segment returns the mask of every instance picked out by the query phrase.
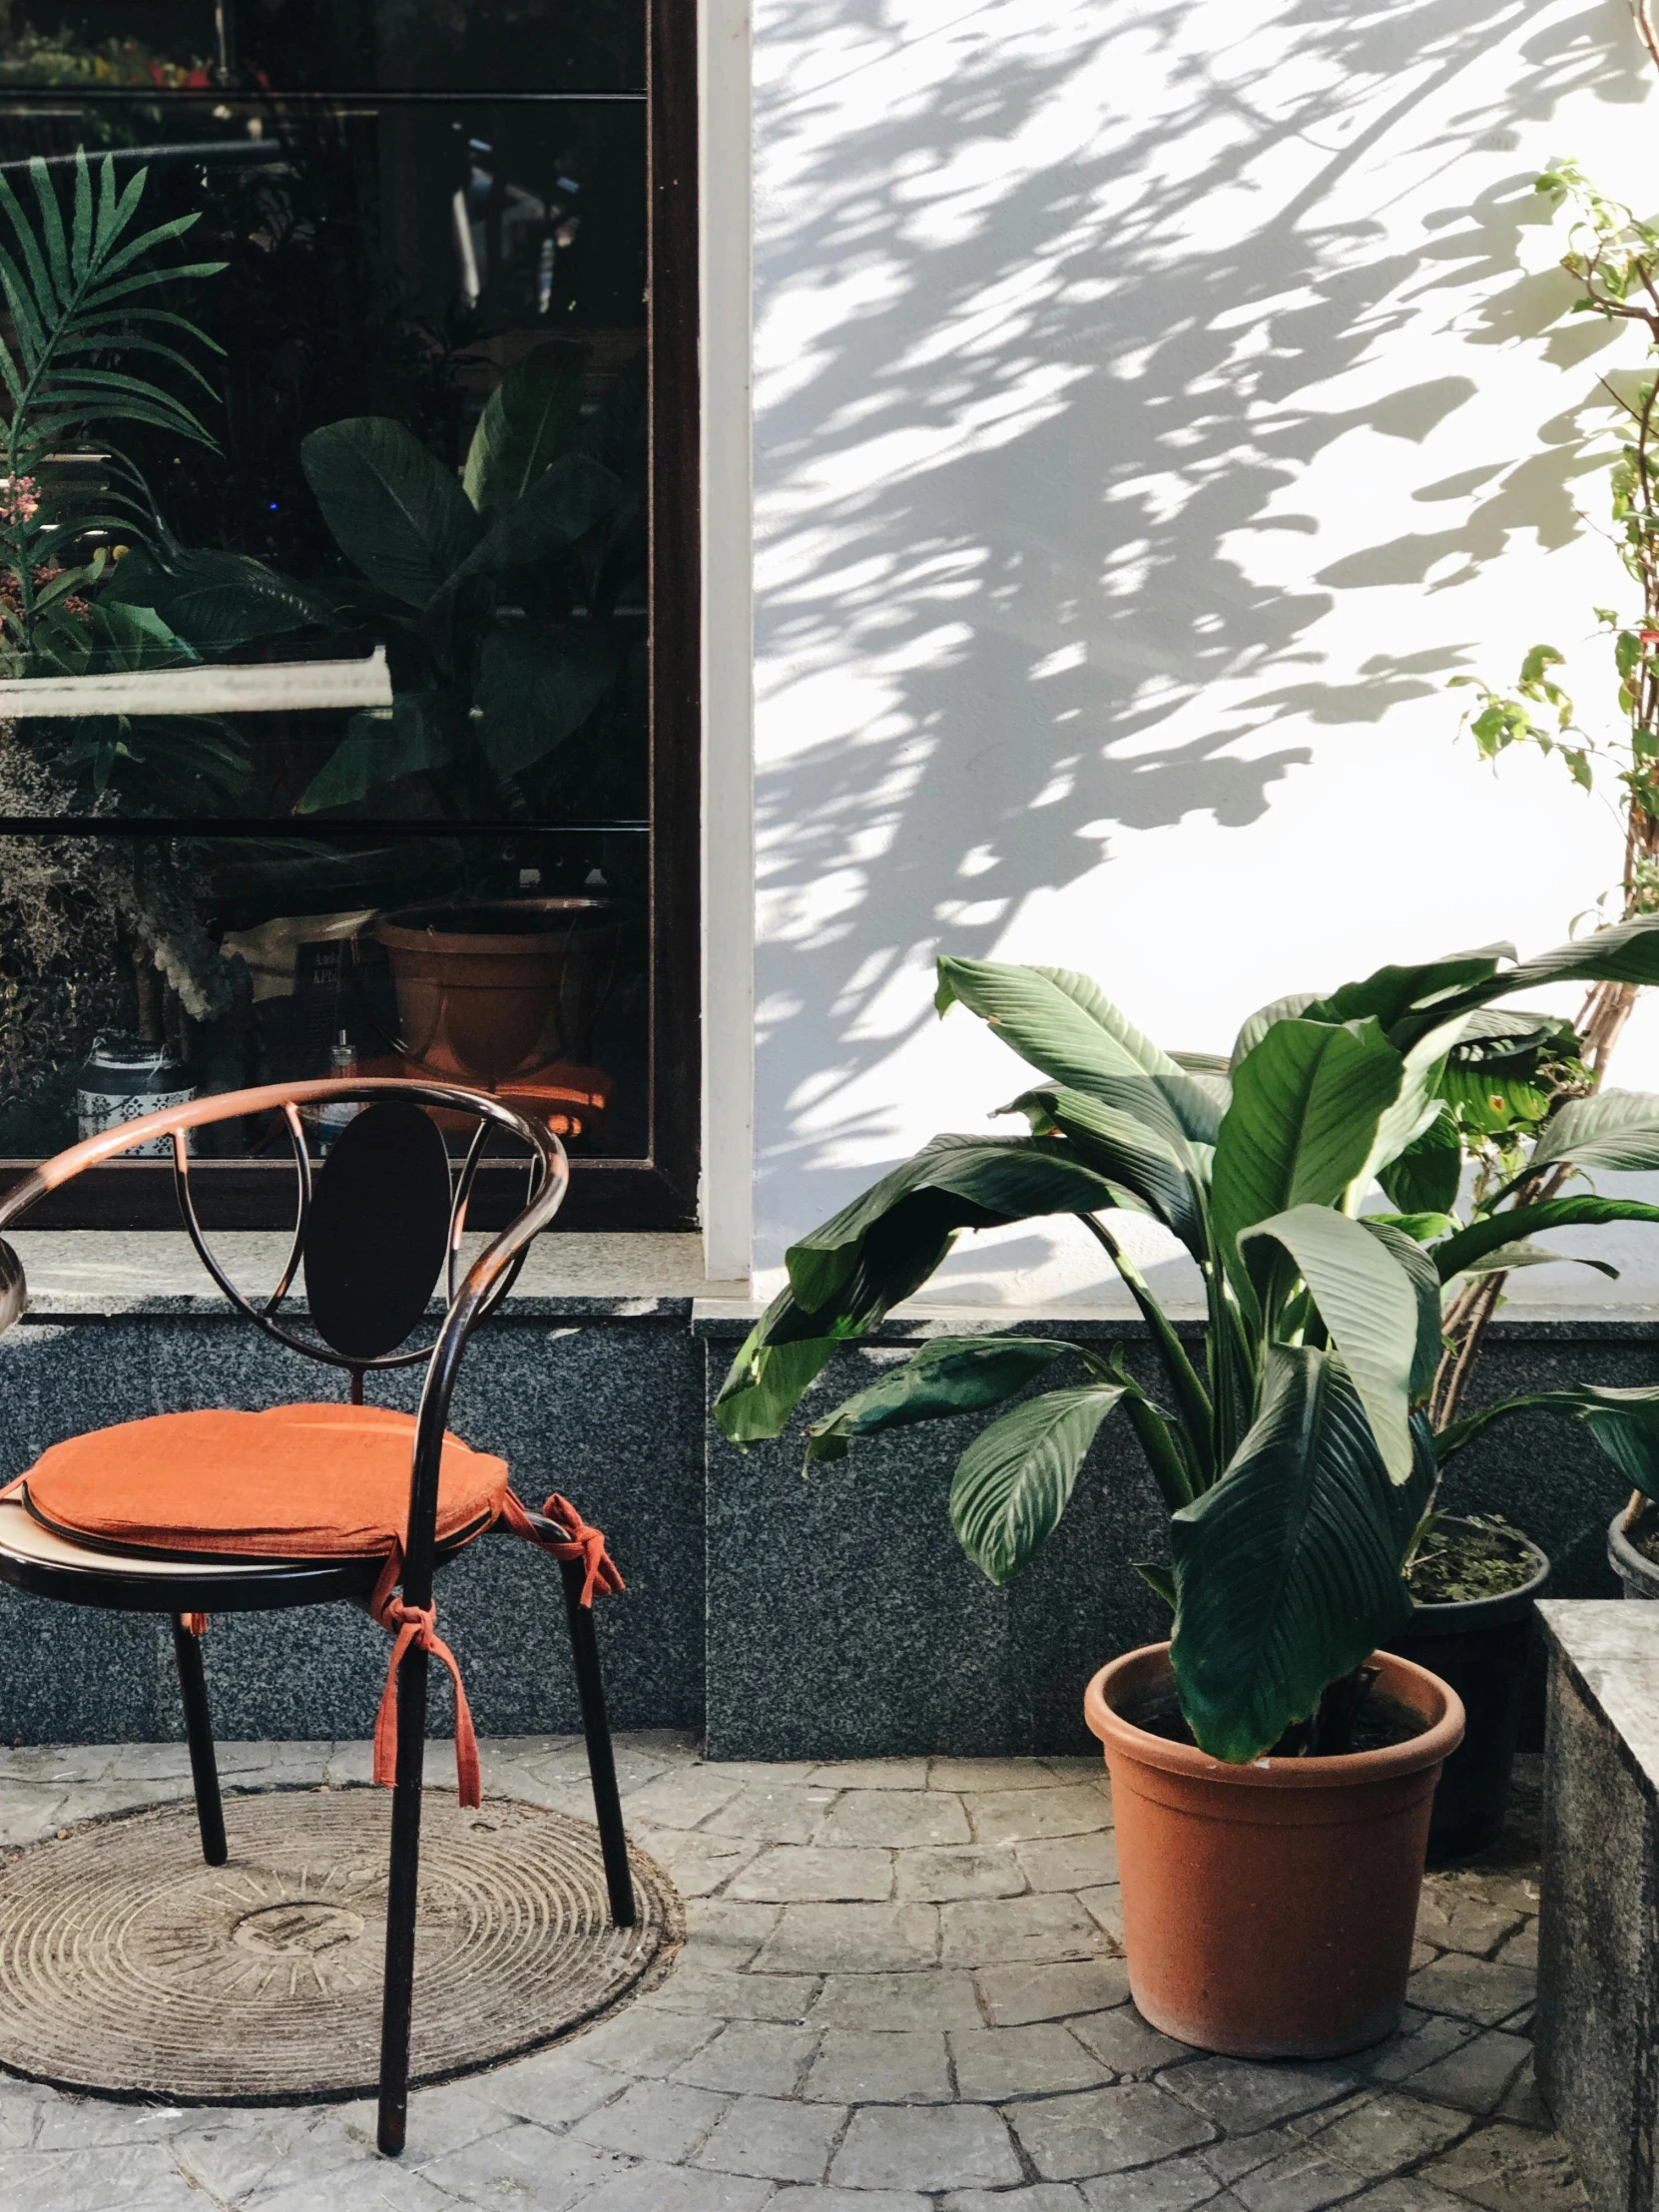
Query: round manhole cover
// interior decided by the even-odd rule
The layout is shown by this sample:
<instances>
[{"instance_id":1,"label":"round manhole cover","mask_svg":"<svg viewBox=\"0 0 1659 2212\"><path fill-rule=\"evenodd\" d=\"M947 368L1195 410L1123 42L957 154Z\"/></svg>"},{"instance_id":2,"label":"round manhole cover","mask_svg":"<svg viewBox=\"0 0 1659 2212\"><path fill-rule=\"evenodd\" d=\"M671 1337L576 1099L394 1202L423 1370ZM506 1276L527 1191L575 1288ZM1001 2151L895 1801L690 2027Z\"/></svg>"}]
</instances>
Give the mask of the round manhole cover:
<instances>
[{"instance_id":1,"label":"round manhole cover","mask_svg":"<svg viewBox=\"0 0 1659 2212\"><path fill-rule=\"evenodd\" d=\"M273 2102L372 2093L377 2075L391 1793L367 1788L227 1797L230 1862L219 1870L203 1865L193 1806L175 1805L88 1825L26 1851L0 1870L0 2066L70 2088L191 2101ZM411 2076L426 2081L485 2065L549 2041L621 2000L684 1930L677 1896L661 1870L634 1854L638 1926L612 1927L596 1829L560 1814L496 1799L464 1812L450 1793L427 1793L423 1809Z\"/></svg>"}]
</instances>

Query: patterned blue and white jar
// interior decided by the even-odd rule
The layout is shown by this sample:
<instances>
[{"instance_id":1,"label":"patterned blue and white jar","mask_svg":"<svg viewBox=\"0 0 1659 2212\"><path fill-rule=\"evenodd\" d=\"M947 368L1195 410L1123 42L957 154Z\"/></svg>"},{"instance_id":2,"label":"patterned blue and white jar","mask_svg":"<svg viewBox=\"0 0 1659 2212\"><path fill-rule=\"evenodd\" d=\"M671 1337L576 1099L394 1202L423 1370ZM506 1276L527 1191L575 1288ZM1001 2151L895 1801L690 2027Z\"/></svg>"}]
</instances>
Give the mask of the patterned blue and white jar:
<instances>
[{"instance_id":1,"label":"patterned blue and white jar","mask_svg":"<svg viewBox=\"0 0 1659 2212\"><path fill-rule=\"evenodd\" d=\"M192 1102L198 1094L184 1067L165 1045L109 1034L98 1036L79 1077L76 1104L79 1137L84 1139L156 1112ZM122 1157L135 1158L172 1158L172 1138L162 1137L150 1141Z\"/></svg>"}]
</instances>

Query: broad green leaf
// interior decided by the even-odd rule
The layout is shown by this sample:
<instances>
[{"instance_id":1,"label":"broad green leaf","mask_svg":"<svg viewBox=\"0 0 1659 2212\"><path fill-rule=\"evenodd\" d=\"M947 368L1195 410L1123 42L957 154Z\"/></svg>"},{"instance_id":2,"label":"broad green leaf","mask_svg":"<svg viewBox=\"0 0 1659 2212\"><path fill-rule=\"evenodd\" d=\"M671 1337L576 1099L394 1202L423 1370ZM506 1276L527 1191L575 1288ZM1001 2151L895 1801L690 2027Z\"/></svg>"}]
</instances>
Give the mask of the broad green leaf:
<instances>
[{"instance_id":1,"label":"broad green leaf","mask_svg":"<svg viewBox=\"0 0 1659 2212\"><path fill-rule=\"evenodd\" d=\"M1491 1423L1535 1410L1579 1420L1628 1482L1649 1497L1659 1498L1659 1385L1624 1387L1581 1384L1561 1389L1521 1394L1484 1409L1444 1429L1434 1440L1441 1465Z\"/></svg>"},{"instance_id":2,"label":"broad green leaf","mask_svg":"<svg viewBox=\"0 0 1659 2212\"><path fill-rule=\"evenodd\" d=\"M1478 1137L1534 1128L1545 1120L1550 1106L1550 1096L1529 1079L1533 1069L1527 1061L1496 1064L1448 1064L1442 1072L1439 1086L1441 1097L1462 1131Z\"/></svg>"},{"instance_id":3,"label":"broad green leaf","mask_svg":"<svg viewBox=\"0 0 1659 2212\"><path fill-rule=\"evenodd\" d=\"M529 621L490 629L484 641L476 702L481 714L476 733L490 767L499 778L510 778L534 766L581 728L617 681L618 651L615 635L595 622Z\"/></svg>"},{"instance_id":4,"label":"broad green leaf","mask_svg":"<svg viewBox=\"0 0 1659 2212\"><path fill-rule=\"evenodd\" d=\"M1164 1094L1190 1140L1213 1145L1220 1122L1217 1095L1131 1024L1088 977L1071 970L940 957L935 1005L941 1016L952 1003L960 1003L984 1019L1017 1054L1067 1088L1092 1092L1100 1078L1149 1077Z\"/></svg>"},{"instance_id":5,"label":"broad green leaf","mask_svg":"<svg viewBox=\"0 0 1659 2212\"><path fill-rule=\"evenodd\" d=\"M514 364L491 393L469 444L462 484L474 507L491 522L515 506L544 471L567 451L578 427L590 347L572 340L553 340L539 345Z\"/></svg>"},{"instance_id":6,"label":"broad green leaf","mask_svg":"<svg viewBox=\"0 0 1659 2212\"><path fill-rule=\"evenodd\" d=\"M1464 1017L1463 1034L1449 1056L1455 1065L1469 1066L1502 1065L1522 1061L1533 1067L1539 1058L1577 1056L1580 1042L1570 1020L1527 1009L1495 1007L1472 1009Z\"/></svg>"},{"instance_id":7,"label":"broad green leaf","mask_svg":"<svg viewBox=\"0 0 1659 2212\"><path fill-rule=\"evenodd\" d=\"M421 772L447 765L454 755L454 714L452 704L440 693L396 692L390 709L370 708L352 715L340 743L296 804L297 815L357 803L375 790Z\"/></svg>"},{"instance_id":8,"label":"broad green leaf","mask_svg":"<svg viewBox=\"0 0 1659 2212\"><path fill-rule=\"evenodd\" d=\"M1461 1226L1455 1216L1442 1212L1423 1212L1368 1215L1359 1218L1375 1226L1396 1229L1417 1245L1427 1245L1457 1232Z\"/></svg>"},{"instance_id":9,"label":"broad green leaf","mask_svg":"<svg viewBox=\"0 0 1659 2212\"><path fill-rule=\"evenodd\" d=\"M1021 1095L1010 1110L1025 1112L1039 1129L1057 1131L1066 1138L1086 1165L1131 1192L1203 1262L1208 1256L1207 1228L1192 1155L1152 1083L1139 1080L1133 1088L1145 1093L1163 1112L1164 1120L1150 1122L1100 1096L1048 1085ZM1114 1084L1107 1080L1102 1085L1110 1094L1133 1093L1130 1083Z\"/></svg>"},{"instance_id":10,"label":"broad green leaf","mask_svg":"<svg viewBox=\"0 0 1659 2212\"><path fill-rule=\"evenodd\" d=\"M1276 1022L1238 1065L1233 1102L1221 1127L1212 1176L1212 1233L1224 1266L1245 1298L1255 1297L1237 1251L1240 1231L1302 1205L1335 1206L1365 1164L1382 1113L1398 1094L1403 1063L1374 1021L1337 1026L1290 1017Z\"/></svg>"},{"instance_id":11,"label":"broad green leaf","mask_svg":"<svg viewBox=\"0 0 1659 2212\"><path fill-rule=\"evenodd\" d=\"M329 529L340 548L371 582L403 603L422 609L437 595L479 539L482 525L456 478L401 425L386 418L358 416L312 431L300 444L301 466Z\"/></svg>"},{"instance_id":12,"label":"broad green leaf","mask_svg":"<svg viewBox=\"0 0 1659 2212\"><path fill-rule=\"evenodd\" d=\"M1641 986L1659 982L1659 915L1642 915L1586 936L1476 982L1425 1009L1402 1016L1392 1031L1393 1041L1404 1049L1420 1034L1457 1013L1478 1007L1514 992L1556 982L1615 981Z\"/></svg>"},{"instance_id":13,"label":"broad green leaf","mask_svg":"<svg viewBox=\"0 0 1659 2212\"><path fill-rule=\"evenodd\" d=\"M960 1544L993 1583L1001 1586L1042 1546L1065 1510L1087 1453L1103 1420L1124 1394L1122 1385L1095 1384L1045 1394L1016 1406L982 1431L959 1460L950 1494L950 1516Z\"/></svg>"},{"instance_id":14,"label":"broad green leaf","mask_svg":"<svg viewBox=\"0 0 1659 2212\"><path fill-rule=\"evenodd\" d=\"M1042 1139L939 1137L789 1249L787 1261L792 1289L804 1308L816 1312L837 1297L855 1272L865 1238L901 1201L923 1193L937 1194L953 1227L979 1227L1057 1213L1091 1213L1114 1203L1109 1183L1080 1162L1062 1141Z\"/></svg>"},{"instance_id":15,"label":"broad green leaf","mask_svg":"<svg viewBox=\"0 0 1659 2212\"><path fill-rule=\"evenodd\" d=\"M1340 1023L1369 1017L1377 1019L1386 1032L1413 1010L1433 1009L1451 993L1492 978L1502 961L1516 958L1513 945L1502 943L1448 956L1432 962L1404 966L1386 965L1364 979L1344 986L1304 1009L1309 1019Z\"/></svg>"},{"instance_id":16,"label":"broad green leaf","mask_svg":"<svg viewBox=\"0 0 1659 2212\"><path fill-rule=\"evenodd\" d=\"M1307 1203L1240 1232L1256 1291L1266 1310L1266 1282L1272 1266L1262 1248L1272 1243L1288 1253L1307 1288L1370 1419L1388 1477L1397 1484L1408 1478L1413 1460L1409 1426L1410 1384L1418 1338L1418 1307L1413 1282L1389 1246L1388 1233L1374 1232L1328 1206ZM1399 1244L1416 1256L1416 1248L1400 1237Z\"/></svg>"},{"instance_id":17,"label":"broad green leaf","mask_svg":"<svg viewBox=\"0 0 1659 2212\"><path fill-rule=\"evenodd\" d=\"M791 1287L778 1296L735 1361L716 1402L716 1416L728 1436L742 1442L779 1433L792 1408L836 1345L860 1338L931 1276L963 1227L982 1228L1035 1213L1097 1210L1112 1203L1111 1187L1074 1160L1060 1141L941 1137L789 1251ZM818 1346L811 1357L795 1348Z\"/></svg>"},{"instance_id":18,"label":"broad green leaf","mask_svg":"<svg viewBox=\"0 0 1659 2212\"><path fill-rule=\"evenodd\" d=\"M619 480L599 463L582 454L569 454L549 468L515 505L500 515L454 571L448 582L453 587L472 575L498 575L531 565L551 553L573 545L616 505L623 489Z\"/></svg>"},{"instance_id":19,"label":"broad green leaf","mask_svg":"<svg viewBox=\"0 0 1659 2212\"><path fill-rule=\"evenodd\" d=\"M1419 1140L1437 1131L1441 1118L1441 1100L1447 1072L1445 1057L1460 1035L1464 1017L1458 1017L1420 1036L1403 1054L1403 1067L1398 1095L1382 1112L1365 1164L1356 1180L1362 1195L1397 1158Z\"/></svg>"},{"instance_id":20,"label":"broad green leaf","mask_svg":"<svg viewBox=\"0 0 1659 2212\"><path fill-rule=\"evenodd\" d=\"M849 1439L895 1427L982 1409L1015 1394L1051 1364L1074 1348L1065 1343L1038 1338L936 1338L920 1348L909 1360L809 1427L808 1462L837 1459L846 1455Z\"/></svg>"},{"instance_id":21,"label":"broad green leaf","mask_svg":"<svg viewBox=\"0 0 1659 2212\"><path fill-rule=\"evenodd\" d=\"M1548 1200L1534 1205L1507 1208L1475 1221L1433 1247L1432 1256L1442 1282L1447 1282L1503 1245L1562 1227L1598 1226L1621 1221L1659 1223L1659 1207L1637 1201L1585 1195Z\"/></svg>"},{"instance_id":22,"label":"broad green leaf","mask_svg":"<svg viewBox=\"0 0 1659 2212\"><path fill-rule=\"evenodd\" d=\"M1578 1166L1630 1171L1659 1168L1659 1094L1606 1090L1568 1102L1544 1125L1531 1159L1534 1166L1569 1161Z\"/></svg>"},{"instance_id":23,"label":"broad green leaf","mask_svg":"<svg viewBox=\"0 0 1659 2212\"><path fill-rule=\"evenodd\" d=\"M1468 1264L1460 1273L1476 1276L1505 1274L1515 1269L1547 1265L1574 1265L1590 1268L1613 1280L1619 1279L1620 1270L1606 1262L1588 1256L1557 1251L1520 1239L1500 1246Z\"/></svg>"},{"instance_id":24,"label":"broad green leaf","mask_svg":"<svg viewBox=\"0 0 1659 2212\"><path fill-rule=\"evenodd\" d=\"M1378 1180L1391 1203L1405 1213L1443 1215L1456 1200L1462 1176L1462 1148L1456 1122L1450 1111L1442 1105L1431 1122L1400 1152L1377 1171Z\"/></svg>"},{"instance_id":25,"label":"broad green leaf","mask_svg":"<svg viewBox=\"0 0 1659 2212\"><path fill-rule=\"evenodd\" d=\"M90 625L94 641L94 667L95 671L134 671L180 667L198 662L201 656L152 609L107 602L101 598L94 604Z\"/></svg>"},{"instance_id":26,"label":"broad green leaf","mask_svg":"<svg viewBox=\"0 0 1659 2212\"><path fill-rule=\"evenodd\" d=\"M779 1435L797 1403L837 1348L836 1340L828 1337L769 1345L766 1341L767 1324L792 1302L785 1292L758 1323L733 1363L715 1402L716 1421L730 1440L741 1447Z\"/></svg>"},{"instance_id":27,"label":"broad green leaf","mask_svg":"<svg viewBox=\"0 0 1659 2212\"><path fill-rule=\"evenodd\" d=\"M1172 1658L1182 1706L1199 1746L1217 1758L1240 1765L1269 1752L1289 1727L1312 1716L1326 1687L1352 1670L1405 1626L1412 1609L1399 1569L1402 1547L1432 1484L1432 1461L1420 1447L1407 1485L1390 1485L1360 1399L1336 1356L1308 1349L1272 1347L1257 1417L1223 1478L1170 1523L1178 1603Z\"/></svg>"},{"instance_id":28,"label":"broad green leaf","mask_svg":"<svg viewBox=\"0 0 1659 2212\"><path fill-rule=\"evenodd\" d=\"M1402 1226L1375 1217L1362 1217L1361 1226L1382 1244L1411 1284L1416 1306L1416 1334L1407 1393L1413 1406L1420 1405L1430 1392L1443 1351L1441 1285L1432 1255Z\"/></svg>"},{"instance_id":29,"label":"broad green leaf","mask_svg":"<svg viewBox=\"0 0 1659 2212\"><path fill-rule=\"evenodd\" d=\"M1300 1017L1320 999L1318 992L1299 992L1286 995L1260 1008L1248 1017L1239 1031L1230 1060L1230 1067L1234 1072L1277 1022Z\"/></svg>"},{"instance_id":30,"label":"broad green leaf","mask_svg":"<svg viewBox=\"0 0 1659 2212\"><path fill-rule=\"evenodd\" d=\"M209 549L176 549L163 561L144 548L136 547L117 566L101 594L101 604L143 605L154 609L176 632L205 654L226 652L258 638L335 622L330 604L310 587L283 576L249 556Z\"/></svg>"}]
</instances>

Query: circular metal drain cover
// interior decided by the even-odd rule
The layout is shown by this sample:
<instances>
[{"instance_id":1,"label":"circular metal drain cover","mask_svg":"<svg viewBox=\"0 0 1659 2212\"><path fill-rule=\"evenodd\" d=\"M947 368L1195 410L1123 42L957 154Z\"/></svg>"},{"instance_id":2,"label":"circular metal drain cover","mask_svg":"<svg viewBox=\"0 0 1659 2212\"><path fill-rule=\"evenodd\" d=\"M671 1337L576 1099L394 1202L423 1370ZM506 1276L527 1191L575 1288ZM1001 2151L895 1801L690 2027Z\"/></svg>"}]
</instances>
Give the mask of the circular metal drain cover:
<instances>
[{"instance_id":1,"label":"circular metal drain cover","mask_svg":"<svg viewBox=\"0 0 1659 2212\"><path fill-rule=\"evenodd\" d=\"M354 1788L226 1797L230 1860L221 1870L203 1865L193 1805L175 1805L83 1826L0 1867L0 2066L64 2087L190 2101L277 2102L372 2093L377 2077L391 1792ZM633 1854L638 1926L612 1927L596 1829L560 1814L497 1799L463 1812L451 1793L426 1793L423 1805L411 2078L424 2081L474 2069L544 2043L618 2002L684 1930L678 1898L659 1868Z\"/></svg>"}]
</instances>

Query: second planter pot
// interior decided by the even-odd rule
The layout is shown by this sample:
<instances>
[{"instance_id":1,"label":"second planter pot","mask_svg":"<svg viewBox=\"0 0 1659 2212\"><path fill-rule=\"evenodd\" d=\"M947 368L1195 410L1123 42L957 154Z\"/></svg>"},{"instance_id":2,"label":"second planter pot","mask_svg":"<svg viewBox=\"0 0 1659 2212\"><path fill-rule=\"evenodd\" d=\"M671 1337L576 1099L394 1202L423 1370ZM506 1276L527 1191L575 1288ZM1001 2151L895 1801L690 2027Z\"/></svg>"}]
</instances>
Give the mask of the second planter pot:
<instances>
[{"instance_id":1,"label":"second planter pot","mask_svg":"<svg viewBox=\"0 0 1659 2212\"><path fill-rule=\"evenodd\" d=\"M1336 2056L1378 2042L1395 2026L1404 1999L1432 1795L1442 1763L1461 1739L1464 1719L1457 1695L1427 1671L1394 1655L1377 1654L1381 1692L1421 1719L1421 1732L1400 1744L1336 1757L1264 1758L1236 1767L1140 1726L1128 1716L1168 1704L1172 1683L1168 1644L1132 1651L1101 1670L1085 1692L1085 1720L1102 1742L1112 1781L1131 1993L1145 2018L1172 2037L1209 2050L1249 2058Z\"/></svg>"},{"instance_id":2,"label":"second planter pot","mask_svg":"<svg viewBox=\"0 0 1659 2212\"><path fill-rule=\"evenodd\" d=\"M1447 1759L1435 1793L1427 1847L1431 1863L1467 1858L1493 1844L1502 1830L1513 1760L1519 1736L1534 1630L1534 1601L1545 1593L1551 1566L1545 1552L1515 1531L1512 1541L1532 1567L1528 1579L1517 1588L1491 1597L1415 1606L1411 1626L1393 1640L1393 1650L1451 1685L1464 1707L1466 1726L1461 1746ZM1454 1532L1460 1524L1452 1515L1443 1524Z\"/></svg>"},{"instance_id":3,"label":"second planter pot","mask_svg":"<svg viewBox=\"0 0 1659 2212\"><path fill-rule=\"evenodd\" d=\"M1630 1541L1629 1508L1625 1506L1614 1516L1608 1531L1608 1560L1621 1581L1624 1597L1639 1599L1659 1599L1659 1566ZM1638 1525L1645 1528L1653 1516L1653 1507L1644 1506Z\"/></svg>"}]
</instances>

